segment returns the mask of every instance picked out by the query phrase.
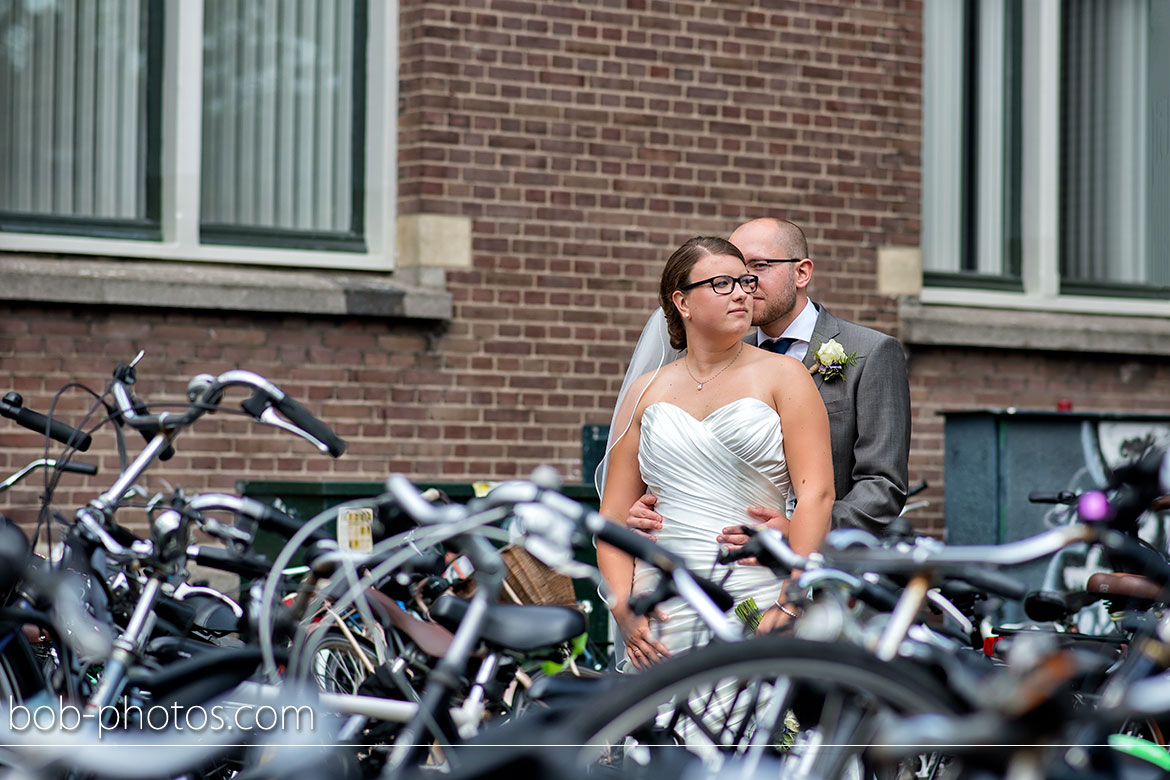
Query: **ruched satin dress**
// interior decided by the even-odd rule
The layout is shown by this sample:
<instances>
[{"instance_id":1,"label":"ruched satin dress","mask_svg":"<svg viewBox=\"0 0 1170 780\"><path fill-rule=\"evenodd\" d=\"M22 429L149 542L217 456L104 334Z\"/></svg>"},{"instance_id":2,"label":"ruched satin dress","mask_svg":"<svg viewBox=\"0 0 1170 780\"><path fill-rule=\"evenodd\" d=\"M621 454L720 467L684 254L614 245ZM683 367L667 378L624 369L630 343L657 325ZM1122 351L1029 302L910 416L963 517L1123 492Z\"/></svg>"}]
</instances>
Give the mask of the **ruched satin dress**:
<instances>
[{"instance_id":1,"label":"ruched satin dress","mask_svg":"<svg viewBox=\"0 0 1170 780\"><path fill-rule=\"evenodd\" d=\"M725 526L759 523L746 512L749 505L788 510L791 484L784 456L780 419L776 411L762 400L748 397L728 403L701 420L669 402L656 402L643 411L638 458L643 480L657 500L655 509L662 517L662 529L656 533L659 544L684 558L690 570L722 584L735 598L736 605L752 596L762 612L779 596L780 584L777 574L762 566L725 566L715 563L720 544L715 540ZM708 641L711 635L692 609L680 599L674 599L661 606L670 619L653 624L662 642L675 654ZM634 595L653 589L658 571L636 560L633 587Z\"/></svg>"}]
</instances>

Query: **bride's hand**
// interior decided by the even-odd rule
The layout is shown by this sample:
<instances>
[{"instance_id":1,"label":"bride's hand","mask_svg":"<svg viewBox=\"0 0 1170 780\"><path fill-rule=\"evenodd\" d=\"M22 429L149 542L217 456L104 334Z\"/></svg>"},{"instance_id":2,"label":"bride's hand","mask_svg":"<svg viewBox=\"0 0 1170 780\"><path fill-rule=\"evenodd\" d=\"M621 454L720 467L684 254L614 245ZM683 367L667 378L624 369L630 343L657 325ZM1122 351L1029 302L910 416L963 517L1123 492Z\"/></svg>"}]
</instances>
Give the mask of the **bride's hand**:
<instances>
[{"instance_id":1,"label":"bride's hand","mask_svg":"<svg viewBox=\"0 0 1170 780\"><path fill-rule=\"evenodd\" d=\"M636 669L644 670L670 656L669 650L660 642L654 638L648 617L635 615L627 609L614 612L614 616L625 642L628 657ZM664 622L669 618L661 611L655 610L655 619Z\"/></svg>"},{"instance_id":2,"label":"bride's hand","mask_svg":"<svg viewBox=\"0 0 1170 780\"><path fill-rule=\"evenodd\" d=\"M767 525L787 535L790 522L789 518L780 511L762 507L748 507L748 514L761 521L762 525ZM738 549L748 542L750 537L744 533L742 526L724 527L716 541L723 544L729 549ZM755 557L743 559L737 563L741 565L760 565Z\"/></svg>"},{"instance_id":3,"label":"bride's hand","mask_svg":"<svg viewBox=\"0 0 1170 780\"><path fill-rule=\"evenodd\" d=\"M799 613L799 609L791 603L786 603L783 608L778 604L774 604L762 615L756 631L757 636L781 629L790 624L796 618L787 611Z\"/></svg>"}]
</instances>

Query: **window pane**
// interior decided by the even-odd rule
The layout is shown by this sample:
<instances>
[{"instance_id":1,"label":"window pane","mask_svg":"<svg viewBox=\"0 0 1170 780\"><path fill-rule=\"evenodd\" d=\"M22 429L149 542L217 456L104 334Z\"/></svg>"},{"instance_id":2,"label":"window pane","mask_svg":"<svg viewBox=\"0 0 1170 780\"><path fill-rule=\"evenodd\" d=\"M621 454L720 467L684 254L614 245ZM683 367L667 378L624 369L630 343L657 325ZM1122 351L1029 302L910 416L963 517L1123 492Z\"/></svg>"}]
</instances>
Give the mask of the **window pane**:
<instances>
[{"instance_id":1,"label":"window pane","mask_svg":"<svg viewBox=\"0 0 1170 780\"><path fill-rule=\"evenodd\" d=\"M1165 37L1156 37L1155 27L1166 33L1167 17L1164 3L1141 0L1080 0L1063 5L1061 192L1061 288L1069 292L1118 294L1127 291L1139 293L1170 286L1170 267L1154 258L1165 253L1166 193L1164 182L1170 174L1170 157L1166 156L1167 115L1156 107L1166 105L1167 89L1163 76L1166 71Z\"/></svg>"},{"instance_id":2,"label":"window pane","mask_svg":"<svg viewBox=\"0 0 1170 780\"><path fill-rule=\"evenodd\" d=\"M0 171L0 208L6 229L27 229L33 224L51 225L55 232L104 232L91 228L102 223L157 223L157 144L158 110L155 82L148 83L148 73L157 66L157 39L161 18L155 4L141 0L0 0Z\"/></svg>"},{"instance_id":3,"label":"window pane","mask_svg":"<svg viewBox=\"0 0 1170 780\"><path fill-rule=\"evenodd\" d=\"M931 284L1019 287L1020 230L1021 22L1021 6L1018 0L943 0L925 5L926 33L924 159L924 266Z\"/></svg>"},{"instance_id":4,"label":"window pane","mask_svg":"<svg viewBox=\"0 0 1170 780\"><path fill-rule=\"evenodd\" d=\"M970 68L974 76L969 88L968 111L968 237L963 270L986 275L1019 276L1020 214L1020 191L1021 59L1022 8L1018 0L984 0L970 5L972 25L977 32L970 45L977 47L976 64Z\"/></svg>"},{"instance_id":5,"label":"window pane","mask_svg":"<svg viewBox=\"0 0 1170 780\"><path fill-rule=\"evenodd\" d=\"M243 3L233 0L205 0L201 224L205 241L263 244L304 243L305 237L361 239L364 127L365 3L360 0L265 0Z\"/></svg>"}]
</instances>

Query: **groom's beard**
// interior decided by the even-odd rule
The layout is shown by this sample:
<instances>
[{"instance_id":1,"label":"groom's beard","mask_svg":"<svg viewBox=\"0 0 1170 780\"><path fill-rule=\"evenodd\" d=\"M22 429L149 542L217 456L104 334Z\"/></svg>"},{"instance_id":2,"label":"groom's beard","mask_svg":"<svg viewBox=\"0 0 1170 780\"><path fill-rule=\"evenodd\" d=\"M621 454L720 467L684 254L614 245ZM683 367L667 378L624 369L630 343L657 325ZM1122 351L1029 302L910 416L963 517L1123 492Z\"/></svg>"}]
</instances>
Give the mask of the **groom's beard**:
<instances>
[{"instance_id":1,"label":"groom's beard","mask_svg":"<svg viewBox=\"0 0 1170 780\"><path fill-rule=\"evenodd\" d=\"M786 285L783 289L762 301L757 298L754 303L752 325L756 327L762 327L788 316L795 307L796 299L796 291L794 286Z\"/></svg>"}]
</instances>

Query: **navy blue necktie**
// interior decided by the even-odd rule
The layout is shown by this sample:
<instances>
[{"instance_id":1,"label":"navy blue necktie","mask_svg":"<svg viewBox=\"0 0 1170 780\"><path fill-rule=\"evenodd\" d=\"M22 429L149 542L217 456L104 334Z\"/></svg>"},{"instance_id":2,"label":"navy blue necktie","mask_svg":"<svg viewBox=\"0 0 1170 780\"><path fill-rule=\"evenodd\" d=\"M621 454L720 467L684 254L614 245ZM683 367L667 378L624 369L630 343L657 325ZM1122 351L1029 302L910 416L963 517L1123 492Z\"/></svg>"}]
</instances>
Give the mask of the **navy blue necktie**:
<instances>
[{"instance_id":1,"label":"navy blue necktie","mask_svg":"<svg viewBox=\"0 0 1170 780\"><path fill-rule=\"evenodd\" d=\"M761 347L777 354L786 354L790 347L798 339L792 338L782 338L764 342Z\"/></svg>"}]
</instances>

